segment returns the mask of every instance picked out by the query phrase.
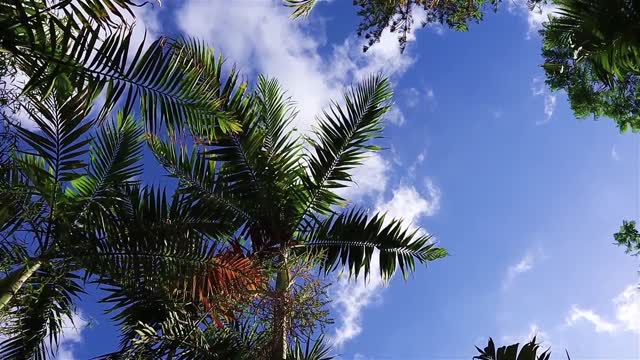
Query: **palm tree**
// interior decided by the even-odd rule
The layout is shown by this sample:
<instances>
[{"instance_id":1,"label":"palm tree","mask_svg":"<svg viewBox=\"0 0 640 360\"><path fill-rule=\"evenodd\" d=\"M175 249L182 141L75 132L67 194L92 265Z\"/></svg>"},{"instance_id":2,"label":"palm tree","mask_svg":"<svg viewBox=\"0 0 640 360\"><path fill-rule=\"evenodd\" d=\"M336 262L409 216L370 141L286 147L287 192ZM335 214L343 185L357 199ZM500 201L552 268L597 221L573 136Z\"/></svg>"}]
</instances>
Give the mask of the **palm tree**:
<instances>
[{"instance_id":1,"label":"palm tree","mask_svg":"<svg viewBox=\"0 0 640 360\"><path fill-rule=\"evenodd\" d=\"M164 190L139 186L137 178L142 172L140 160L144 143L144 131L129 113L119 112L115 121L104 121L98 126L98 109L94 109L96 90L88 80L85 86L70 88L56 85L45 94L34 91L24 93L30 119L38 126L38 131L16 127L20 145L0 174L0 255L10 271L0 281L0 310L9 313L11 336L0 345L0 352L7 358L45 358L48 352L44 341L47 336L53 346L57 343L64 317L70 317L76 299L83 293L86 282L93 282L109 293L102 301L113 305L114 318L123 328L123 347L130 346L142 321L147 326L154 326L178 317L192 321L206 312L208 319L223 320L258 287L262 276L257 264L243 254L239 247L232 247L221 240L232 238L222 217L215 217L177 193L169 197ZM235 89L235 81L232 73L225 89Z\"/></svg>"},{"instance_id":2,"label":"palm tree","mask_svg":"<svg viewBox=\"0 0 640 360\"><path fill-rule=\"evenodd\" d=\"M291 315L287 310L287 296L295 279L290 270L299 262L315 264L326 275L340 266L355 278L369 275L374 256L380 263L380 276L388 281L398 267L405 277L415 269L415 262L426 263L446 256L446 251L432 243L429 235L410 230L398 219L388 220L381 214L371 214L365 209L354 207L341 211L349 203L335 191L350 184L350 171L361 163L369 151L379 150L369 141L381 135L383 114L388 110L391 91L387 81L375 75L346 93L342 105L334 103L323 115L312 134L299 135L292 127L296 112L276 81L261 77L252 96L243 98L238 96L232 98L225 109L234 113L242 128L240 132L212 139L197 137L198 129L189 128L189 132L197 135L193 140L176 142L176 136L169 131L169 138L151 137L148 142L154 154L170 175L179 181L178 192L201 206L214 217L227 219L226 224L252 256L274 269L272 322L271 326L270 359L285 359L288 351Z\"/></svg>"}]
</instances>

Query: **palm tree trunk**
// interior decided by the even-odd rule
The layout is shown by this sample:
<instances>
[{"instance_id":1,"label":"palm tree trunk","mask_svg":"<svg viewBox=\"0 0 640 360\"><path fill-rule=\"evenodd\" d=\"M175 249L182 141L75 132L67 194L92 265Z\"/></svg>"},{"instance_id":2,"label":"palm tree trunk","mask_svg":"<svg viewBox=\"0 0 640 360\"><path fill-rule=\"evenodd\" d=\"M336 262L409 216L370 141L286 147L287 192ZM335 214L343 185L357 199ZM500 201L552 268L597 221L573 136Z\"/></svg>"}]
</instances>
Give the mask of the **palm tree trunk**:
<instances>
[{"instance_id":1,"label":"palm tree trunk","mask_svg":"<svg viewBox=\"0 0 640 360\"><path fill-rule=\"evenodd\" d=\"M0 310L2 310L6 305L20 289L23 285L43 264L43 260L38 260L26 264L22 267L15 270L6 277L0 280Z\"/></svg>"},{"instance_id":2,"label":"palm tree trunk","mask_svg":"<svg viewBox=\"0 0 640 360\"><path fill-rule=\"evenodd\" d=\"M285 253L282 257L281 269L278 271L276 281L276 297L274 303L274 309L272 353L271 360L282 360L287 358L287 340L289 329L289 318L287 302L288 300L288 292L290 284L290 276L287 261L287 257Z\"/></svg>"}]
</instances>

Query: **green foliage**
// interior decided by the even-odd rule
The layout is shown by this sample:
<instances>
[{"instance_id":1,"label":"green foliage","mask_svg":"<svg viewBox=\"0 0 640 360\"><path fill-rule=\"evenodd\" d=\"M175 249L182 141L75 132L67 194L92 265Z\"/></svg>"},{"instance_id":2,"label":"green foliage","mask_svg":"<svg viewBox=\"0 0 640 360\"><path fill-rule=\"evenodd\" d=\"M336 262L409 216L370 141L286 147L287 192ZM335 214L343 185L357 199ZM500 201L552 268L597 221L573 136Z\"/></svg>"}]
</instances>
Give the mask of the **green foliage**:
<instances>
[{"instance_id":1,"label":"green foliage","mask_svg":"<svg viewBox=\"0 0 640 360\"><path fill-rule=\"evenodd\" d=\"M406 276L415 270L415 260L426 263L446 256L446 251L429 242L429 237L408 231L400 219L387 221L381 214L369 214L361 210L350 210L342 214L339 209L348 202L334 191L351 183L350 172L364 160L368 152L379 150L370 142L381 135L383 114L388 110L391 93L388 81L378 76L373 76L346 93L341 103L335 103L323 113L312 135L302 137L292 130L296 111L275 80L260 78L254 92L242 97L229 97L222 110L235 113L241 128L240 132L210 139L199 135L200 124L185 124L188 133L194 135L192 140L180 139L170 131L166 138L155 136L148 138L151 150L170 176L178 180L177 193L190 204L215 219L224 219L224 227L240 245L269 268L272 279L278 274L275 286L261 302L263 311L260 318L275 340L270 346L277 347L278 339L288 338L292 342L293 327L307 326L308 320L322 317L322 312L312 313L306 318L295 317L304 310L294 310L296 296L317 298L317 287L297 290L296 279L301 279L294 269L300 261L302 266L319 266L328 274L340 265L353 276L368 276L373 256L379 256L382 276L386 281L399 269Z\"/></svg>"},{"instance_id":2,"label":"green foliage","mask_svg":"<svg viewBox=\"0 0 640 360\"><path fill-rule=\"evenodd\" d=\"M496 349L495 345L492 339L490 337L486 347L483 349L476 347L479 353L479 355L474 356L473 359L484 360L549 360L551 355L550 349L548 349L539 354L538 353L540 346L536 341L535 335L532 340L521 347L518 352L519 343L507 346L503 346Z\"/></svg>"},{"instance_id":3,"label":"green foliage","mask_svg":"<svg viewBox=\"0 0 640 360\"><path fill-rule=\"evenodd\" d=\"M595 117L606 117L614 119L622 133L630 129L636 132L640 130L640 90L638 86L640 71L640 43L635 34L639 32L640 16L638 1L614 0L610 1L588 0L558 0L553 3L557 6L557 15L548 22L541 33L544 37L543 55L545 59L543 67L547 76L547 84L554 90L565 90L575 114L578 118Z\"/></svg>"},{"instance_id":4,"label":"green foliage","mask_svg":"<svg viewBox=\"0 0 640 360\"><path fill-rule=\"evenodd\" d=\"M620 231L614 234L614 238L616 242L616 245L626 247L625 252L632 255L636 256L640 254L640 232L636 228L636 221L627 221L625 220L620 228Z\"/></svg>"},{"instance_id":5,"label":"green foliage","mask_svg":"<svg viewBox=\"0 0 640 360\"><path fill-rule=\"evenodd\" d=\"M405 49L409 35L417 17L419 18L422 26L443 25L458 31L468 31L470 23L478 23L483 20L486 12L497 10L503 0L354 0L353 4L357 9L357 15L362 19L357 29L358 36L364 36L368 41L363 48L365 52L372 46L379 41L385 28L398 34L399 45L401 52ZM286 6L293 8L292 17L308 16L318 0L284 0ZM546 1L544 0L528 0L529 7L532 8Z\"/></svg>"},{"instance_id":6,"label":"green foliage","mask_svg":"<svg viewBox=\"0 0 640 360\"><path fill-rule=\"evenodd\" d=\"M139 44L132 43L133 27L124 22L135 3L128 0L86 1L60 0L45 4L42 0L5 0L0 2L1 47L3 52L10 54L18 69L29 77L23 92L35 91L47 95L55 85L59 90L77 88L88 84L92 94L104 93L105 105L99 113L97 122L102 122L121 101L129 112L137 102L145 124L150 131L158 131L164 127L173 128L178 120L194 123L214 119L208 126L210 135L215 131L227 132L237 130L237 126L230 115L220 111L220 97L226 95L219 92L222 58L215 56L212 50L191 39L170 39L162 37L150 43L144 41ZM229 80L235 83L235 71L230 71Z\"/></svg>"}]
</instances>

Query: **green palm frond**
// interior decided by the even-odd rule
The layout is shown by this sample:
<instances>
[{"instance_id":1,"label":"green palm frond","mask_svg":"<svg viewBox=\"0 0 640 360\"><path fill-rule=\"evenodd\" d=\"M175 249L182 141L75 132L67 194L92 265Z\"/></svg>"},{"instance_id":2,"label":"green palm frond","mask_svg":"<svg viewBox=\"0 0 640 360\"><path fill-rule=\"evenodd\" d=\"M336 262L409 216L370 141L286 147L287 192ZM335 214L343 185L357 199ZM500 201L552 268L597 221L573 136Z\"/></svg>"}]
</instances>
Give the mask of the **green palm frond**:
<instances>
[{"instance_id":1,"label":"green palm frond","mask_svg":"<svg viewBox=\"0 0 640 360\"><path fill-rule=\"evenodd\" d=\"M334 270L340 264L357 278L362 270L366 279L369 274L371 261L375 249L379 252L380 274L384 280L390 279L398 266L405 278L415 270L415 260L424 263L436 260L447 256L446 250L437 247L431 241L431 235L419 235L417 230L411 231L399 220L386 221L384 216L379 214L369 217L365 211L353 209L347 212L329 217L320 224L317 229L306 237L303 245L314 257L319 258L321 267L327 273Z\"/></svg>"},{"instance_id":2,"label":"green palm frond","mask_svg":"<svg viewBox=\"0 0 640 360\"><path fill-rule=\"evenodd\" d=\"M317 0L284 0L285 6L293 8L293 12L292 12L291 16L295 18L300 17L304 17L308 16L311 11L316 4Z\"/></svg>"},{"instance_id":3,"label":"green palm frond","mask_svg":"<svg viewBox=\"0 0 640 360\"><path fill-rule=\"evenodd\" d=\"M267 177L273 182L292 184L296 182L299 176L301 157L301 146L296 132L292 131L292 123L297 114L293 107L293 103L285 94L277 80L259 76L256 92L257 107L264 130L263 150L269 165Z\"/></svg>"},{"instance_id":4,"label":"green palm frond","mask_svg":"<svg viewBox=\"0 0 640 360\"><path fill-rule=\"evenodd\" d=\"M209 239L227 239L232 235L214 214L194 210L190 202L181 201L180 195L176 194L170 199L165 192L151 188L139 190L133 186L129 191L130 213L120 216L114 227L106 230L105 237L99 241L96 251L85 256L77 255L85 267L100 276L99 281L110 294L103 301L113 304L111 311L116 312L114 319L124 327L123 346L131 342L139 321L154 327L161 325L171 311L182 308L187 304L192 304L192 310L204 309L223 319L264 282L259 264L244 255L239 248L222 249Z\"/></svg>"},{"instance_id":5,"label":"green palm frond","mask_svg":"<svg viewBox=\"0 0 640 360\"><path fill-rule=\"evenodd\" d=\"M55 263L47 266L30 279L29 283L14 304L10 317L12 335L0 344L0 352L6 359L41 359L54 358L65 318L72 319L74 298L78 298L83 291L78 278L66 264ZM48 337L48 347L46 341Z\"/></svg>"},{"instance_id":6,"label":"green palm frond","mask_svg":"<svg viewBox=\"0 0 640 360\"><path fill-rule=\"evenodd\" d=\"M26 21L13 32L1 33L9 39L3 40L2 48L16 60L17 66L29 77L24 92L35 91L46 94L54 87L70 89L87 82L96 94L105 91L105 105L98 116L100 123L124 97L124 108L129 108L139 101L141 115L150 131L156 131L164 127L180 131L179 123L206 124L206 130L210 137L215 131L224 133L238 130L232 115L220 109L229 96L244 92L242 86L237 86L237 76L233 69L224 80L222 74L222 58L214 56L211 50L194 40L161 38L150 43L144 42L137 44L132 41L133 27L125 24L112 28L105 34L100 26L87 26L77 27L74 18L42 17L30 17L21 6L16 6L6 17Z\"/></svg>"},{"instance_id":7,"label":"green palm frond","mask_svg":"<svg viewBox=\"0 0 640 360\"><path fill-rule=\"evenodd\" d=\"M92 139L86 135L93 125L92 121L84 121L91 109L91 102L95 96L88 88L70 95L56 91L44 99L31 95L29 96L33 109L26 107L30 118L38 127L38 132L21 127L17 128L19 136L32 150L34 154L44 160L54 182L72 181L82 175L80 171L84 171L86 164L82 157L87 151L86 147Z\"/></svg>"},{"instance_id":8,"label":"green palm frond","mask_svg":"<svg viewBox=\"0 0 640 360\"><path fill-rule=\"evenodd\" d=\"M92 202L96 197L112 196L114 190L135 182L135 178L141 174L142 169L139 163L142 157L143 135L142 127L129 115L118 113L116 124L107 124L99 129L98 133L91 144L89 169L86 175L72 181L71 188L67 189L67 195L74 197L75 202Z\"/></svg>"},{"instance_id":9,"label":"green palm frond","mask_svg":"<svg viewBox=\"0 0 640 360\"><path fill-rule=\"evenodd\" d=\"M184 195L183 201L187 201L201 208L205 211L209 211L227 219L229 225L234 224L241 224L252 221L252 216L242 206L233 192L224 192L219 176L216 172L216 163L203 154L203 151L196 147L189 153L183 145L175 145L169 142L153 136L148 138L148 143L155 157L171 176L179 180L179 192Z\"/></svg>"},{"instance_id":10,"label":"green palm frond","mask_svg":"<svg viewBox=\"0 0 640 360\"><path fill-rule=\"evenodd\" d=\"M519 343L507 346L503 346L496 349L493 339L489 338L488 344L484 349L476 348L480 354L473 357L473 359L482 360L549 360L551 355L550 349L548 349L539 354L540 346L536 341L535 335L532 340L521 347L518 353Z\"/></svg>"},{"instance_id":11,"label":"green palm frond","mask_svg":"<svg viewBox=\"0 0 640 360\"><path fill-rule=\"evenodd\" d=\"M380 76L373 76L353 88L345 95L343 107L334 103L319 121L318 127L314 132L316 137L307 139L311 147L307 162L308 174L303 177L303 182L308 192L305 209L302 216L309 216L309 211L325 214L331 213L331 206L345 203L343 199L337 195L333 190L347 186L351 179L349 172L353 167L360 164L365 157L366 152L378 150L378 147L370 144L370 140L380 136L382 128L382 117L389 108L389 102L392 93L388 81Z\"/></svg>"},{"instance_id":12,"label":"green palm frond","mask_svg":"<svg viewBox=\"0 0 640 360\"><path fill-rule=\"evenodd\" d=\"M312 347L311 345L312 341L309 337L306 342L304 349L302 344L297 337L294 344L291 348L290 346L287 358L294 360L330 360L334 359L334 356L329 355L331 349L324 340L324 336L322 335L314 342Z\"/></svg>"}]
</instances>

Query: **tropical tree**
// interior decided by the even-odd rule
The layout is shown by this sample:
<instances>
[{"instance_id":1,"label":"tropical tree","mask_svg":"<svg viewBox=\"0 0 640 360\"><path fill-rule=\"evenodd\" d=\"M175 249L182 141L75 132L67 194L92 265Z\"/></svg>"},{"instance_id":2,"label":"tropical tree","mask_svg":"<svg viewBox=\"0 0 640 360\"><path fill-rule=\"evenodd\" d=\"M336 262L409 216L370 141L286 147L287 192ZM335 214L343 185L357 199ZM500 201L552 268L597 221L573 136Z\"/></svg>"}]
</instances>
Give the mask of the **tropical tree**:
<instances>
[{"instance_id":1,"label":"tropical tree","mask_svg":"<svg viewBox=\"0 0 640 360\"><path fill-rule=\"evenodd\" d=\"M544 350L541 354L537 354L540 349L540 344L536 342L536 337L534 336L532 340L525 344L519 349L519 343L514 344L507 346L503 346L496 349L495 345L492 339L490 337L487 345L484 349L476 348L480 355L475 355L472 359L485 360L549 360L551 356L550 349ZM566 351L567 359L570 360L569 354Z\"/></svg>"},{"instance_id":2,"label":"tropical tree","mask_svg":"<svg viewBox=\"0 0 640 360\"><path fill-rule=\"evenodd\" d=\"M311 264L327 275L340 266L353 278L370 276L371 262L379 260L380 276L388 281L398 268L405 277L415 269L415 262L426 263L446 256L446 251L432 243L429 235L410 229L398 219L386 219L383 214L372 214L364 209L350 206L336 191L350 184L350 172L363 161L369 151L379 150L369 141L381 135L383 114L388 110L391 93L388 81L375 75L347 92L341 105L335 103L325 111L312 134L300 134L292 127L296 112L276 81L261 77L251 97L225 96L229 101L225 107L241 125L241 131L214 138L199 137L198 131L202 124L185 124L194 138L181 140L170 130L167 138L152 136L148 141L153 153L170 175L178 180L178 193L196 203L215 218L223 218L241 246L273 271L270 293L273 311L268 325L270 359L285 359L294 341L291 337L292 314L288 298L297 277L292 271L298 264Z\"/></svg>"},{"instance_id":3,"label":"tropical tree","mask_svg":"<svg viewBox=\"0 0 640 360\"><path fill-rule=\"evenodd\" d=\"M141 186L137 178L142 172L140 161L145 138L142 126L133 119L131 107L127 106L113 119L100 119L101 108L94 106L100 89L90 80L72 87L56 83L44 94L39 87L23 94L24 109L37 130L31 130L24 125L12 127L20 142L11 152L0 173L0 262L8 273L0 281L0 311L8 316L9 337L0 344L0 353L7 358L45 358L54 353L64 319L71 318L75 302L88 282L95 283L109 294L101 301L112 304L113 319L123 327L122 348L130 348L144 326L159 328L176 319L198 325L206 319L220 323L251 298L263 279L259 264L251 259L233 241L224 217L211 213L179 194L167 195L165 190ZM244 90L237 86L235 73L220 81L221 59L208 57L200 62L210 75L223 83L211 83L210 92L218 94L223 86L228 93L234 88L240 98ZM208 134L215 120L211 119L209 128L200 127L200 134ZM193 46L192 50L208 56L211 52Z\"/></svg>"},{"instance_id":4,"label":"tropical tree","mask_svg":"<svg viewBox=\"0 0 640 360\"><path fill-rule=\"evenodd\" d=\"M357 29L358 36L363 36L369 41L362 47L365 52L372 46L379 41L384 30L387 29L398 34L400 50L404 51L409 33L414 25L417 17L423 27L431 25L443 25L458 31L468 31L470 23L478 23L483 20L485 13L489 11L496 12L502 0L354 0L353 4L357 9L357 15L362 19ZM284 0L286 5L293 8L292 17L298 17L307 16L318 2L317 0ZM547 0L527 0L531 9Z\"/></svg>"},{"instance_id":5,"label":"tropical tree","mask_svg":"<svg viewBox=\"0 0 640 360\"><path fill-rule=\"evenodd\" d=\"M544 38L543 55L545 59L544 67L547 77L547 84L554 90L565 90L577 118L585 118L591 116L613 118L622 133L631 128L634 132L640 131L640 89L638 85L640 78L640 42L636 35L640 29L640 2L621 0L602 1L598 0L554 0L557 7L556 15L544 27L542 34Z\"/></svg>"}]
</instances>

